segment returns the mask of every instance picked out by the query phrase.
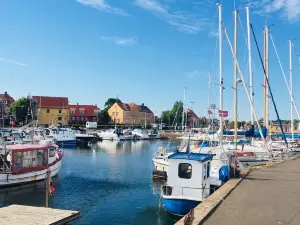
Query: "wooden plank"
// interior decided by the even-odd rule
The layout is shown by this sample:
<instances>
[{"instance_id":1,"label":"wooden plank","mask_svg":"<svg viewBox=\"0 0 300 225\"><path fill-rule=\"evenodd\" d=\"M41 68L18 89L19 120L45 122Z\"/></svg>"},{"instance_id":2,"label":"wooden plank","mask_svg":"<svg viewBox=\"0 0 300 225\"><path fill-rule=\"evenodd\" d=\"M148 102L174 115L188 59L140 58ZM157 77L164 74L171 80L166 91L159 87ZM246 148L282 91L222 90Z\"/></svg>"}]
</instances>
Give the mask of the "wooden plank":
<instances>
[{"instance_id":1,"label":"wooden plank","mask_svg":"<svg viewBox=\"0 0 300 225\"><path fill-rule=\"evenodd\" d=\"M80 211L75 211L55 209L50 208L38 207L18 205L11 205L3 208L0 208L0 212L1 224L12 225L20 225L18 224L27 225L31 224L40 225L58 225L67 223L76 219L80 217Z\"/></svg>"}]
</instances>

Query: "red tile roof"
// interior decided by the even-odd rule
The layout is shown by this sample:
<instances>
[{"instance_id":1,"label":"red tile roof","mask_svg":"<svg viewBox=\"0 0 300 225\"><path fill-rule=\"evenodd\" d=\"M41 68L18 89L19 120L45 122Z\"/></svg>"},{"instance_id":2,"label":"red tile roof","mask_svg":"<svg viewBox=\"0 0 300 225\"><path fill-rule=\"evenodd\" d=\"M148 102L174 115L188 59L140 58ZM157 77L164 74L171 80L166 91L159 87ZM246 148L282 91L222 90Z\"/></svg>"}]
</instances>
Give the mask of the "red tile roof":
<instances>
[{"instance_id":1,"label":"red tile roof","mask_svg":"<svg viewBox=\"0 0 300 225\"><path fill-rule=\"evenodd\" d=\"M141 112L145 112L146 110L146 113L149 113L153 114L153 113L147 106L143 105L137 105L138 111Z\"/></svg>"},{"instance_id":2,"label":"red tile roof","mask_svg":"<svg viewBox=\"0 0 300 225\"><path fill-rule=\"evenodd\" d=\"M135 106L136 108L139 112L145 112L145 110L147 114L148 113L153 114L153 113L147 106L143 105L139 105L133 103L129 104L129 105L131 109L132 110Z\"/></svg>"},{"instance_id":3,"label":"red tile roof","mask_svg":"<svg viewBox=\"0 0 300 225\"><path fill-rule=\"evenodd\" d=\"M58 97L40 96L32 96L32 98L37 100L37 106L43 108L52 108L63 109L68 108L68 98L66 97Z\"/></svg>"},{"instance_id":4,"label":"red tile roof","mask_svg":"<svg viewBox=\"0 0 300 225\"><path fill-rule=\"evenodd\" d=\"M79 116L92 117L96 116L95 111L99 111L100 109L96 106L98 105L69 105L70 116ZM80 110L81 110L84 109L84 114L80 114ZM75 110L75 114L70 113L72 112L70 111Z\"/></svg>"},{"instance_id":5,"label":"red tile roof","mask_svg":"<svg viewBox=\"0 0 300 225\"><path fill-rule=\"evenodd\" d=\"M197 119L199 119L199 117L195 114L193 110L189 109L187 109L187 113L188 117L193 117Z\"/></svg>"},{"instance_id":6,"label":"red tile roof","mask_svg":"<svg viewBox=\"0 0 300 225\"><path fill-rule=\"evenodd\" d=\"M4 94L0 94L0 100L3 100L8 102L8 104L10 104L14 102L15 101L6 91Z\"/></svg>"},{"instance_id":7,"label":"red tile roof","mask_svg":"<svg viewBox=\"0 0 300 225\"><path fill-rule=\"evenodd\" d=\"M125 111L131 111L131 109L129 105L130 104L122 103L118 103L118 106Z\"/></svg>"}]
</instances>

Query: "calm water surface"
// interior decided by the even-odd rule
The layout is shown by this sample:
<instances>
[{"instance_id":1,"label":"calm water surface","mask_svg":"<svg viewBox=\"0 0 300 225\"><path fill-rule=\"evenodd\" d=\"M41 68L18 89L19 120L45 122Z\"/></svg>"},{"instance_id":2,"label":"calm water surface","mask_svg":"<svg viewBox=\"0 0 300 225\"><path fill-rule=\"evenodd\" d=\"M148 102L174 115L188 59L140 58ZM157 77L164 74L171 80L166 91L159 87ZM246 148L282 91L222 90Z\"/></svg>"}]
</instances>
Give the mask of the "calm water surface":
<instances>
[{"instance_id":1,"label":"calm water surface","mask_svg":"<svg viewBox=\"0 0 300 225\"><path fill-rule=\"evenodd\" d=\"M72 224L105 224L110 225L127 224L156 225L154 224L165 225L173 224L179 219L168 214L161 205L160 196L160 188L163 182L153 181L151 175L153 168L151 159L159 146L166 146L169 141L159 141L151 141L125 142L121 143L106 141L100 142L89 149L64 149L64 153L63 165L59 174L53 181L56 189L51 198L50 206L56 208L78 210L81 212L81 218ZM0 206L15 204L23 204L28 205L43 206L45 201L44 182L13 188L0 190ZM175 146L181 143L178 141L171 141L170 146Z\"/></svg>"}]
</instances>

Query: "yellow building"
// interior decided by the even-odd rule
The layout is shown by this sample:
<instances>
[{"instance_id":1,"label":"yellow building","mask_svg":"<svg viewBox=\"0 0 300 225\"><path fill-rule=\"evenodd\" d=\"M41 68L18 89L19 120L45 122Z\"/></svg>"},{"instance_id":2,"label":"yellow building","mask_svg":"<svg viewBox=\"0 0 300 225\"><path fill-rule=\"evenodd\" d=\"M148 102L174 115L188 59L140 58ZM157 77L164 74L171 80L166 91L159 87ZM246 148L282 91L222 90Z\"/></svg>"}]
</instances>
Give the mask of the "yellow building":
<instances>
[{"instance_id":1,"label":"yellow building","mask_svg":"<svg viewBox=\"0 0 300 225\"><path fill-rule=\"evenodd\" d=\"M108 111L109 116L111 117L112 121L117 123L120 124L135 125L139 125L144 126L145 122L145 118L148 125L154 122L154 115L152 111L146 106L144 104L140 105L139 105L132 103L128 104L124 103L115 103Z\"/></svg>"},{"instance_id":2,"label":"yellow building","mask_svg":"<svg viewBox=\"0 0 300 225\"><path fill-rule=\"evenodd\" d=\"M59 97L37 96L33 96L33 97L37 102L37 113L36 111L38 121L40 125L55 125L59 124L64 125L68 125L68 115L69 111L68 102L68 98L66 97Z\"/></svg>"}]
</instances>

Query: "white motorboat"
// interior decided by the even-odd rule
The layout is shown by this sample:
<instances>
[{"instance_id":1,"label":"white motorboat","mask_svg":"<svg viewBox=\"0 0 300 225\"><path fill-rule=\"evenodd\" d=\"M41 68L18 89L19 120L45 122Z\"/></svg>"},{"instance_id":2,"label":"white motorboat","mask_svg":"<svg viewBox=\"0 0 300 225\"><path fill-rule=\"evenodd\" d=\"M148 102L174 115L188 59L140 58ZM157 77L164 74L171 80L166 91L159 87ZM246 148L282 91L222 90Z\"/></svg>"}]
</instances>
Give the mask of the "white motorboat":
<instances>
[{"instance_id":1,"label":"white motorboat","mask_svg":"<svg viewBox=\"0 0 300 225\"><path fill-rule=\"evenodd\" d=\"M136 135L138 139L144 140L149 139L149 136L146 130L141 128L137 129L134 129L132 132L132 134Z\"/></svg>"},{"instance_id":2,"label":"white motorboat","mask_svg":"<svg viewBox=\"0 0 300 225\"><path fill-rule=\"evenodd\" d=\"M68 146L66 147L72 146L76 146L76 137L75 133L72 129L68 128L64 128L54 127L55 128L47 129L49 134L48 135L49 138L53 138L59 146Z\"/></svg>"},{"instance_id":3,"label":"white motorboat","mask_svg":"<svg viewBox=\"0 0 300 225\"><path fill-rule=\"evenodd\" d=\"M124 140L124 137L122 129L114 128L116 129L105 130L107 131L99 131L101 132L97 133L98 137L102 139L103 140L111 140L111 141L115 140L119 141Z\"/></svg>"},{"instance_id":4,"label":"white motorboat","mask_svg":"<svg viewBox=\"0 0 300 225\"><path fill-rule=\"evenodd\" d=\"M50 172L51 177L56 176L60 169L62 163L63 153L59 150L57 145L53 144L17 144L13 145L7 145L0 148L0 187L6 186L17 185L24 183L42 180L46 178L47 171L51 171Z\"/></svg>"},{"instance_id":5,"label":"white motorboat","mask_svg":"<svg viewBox=\"0 0 300 225\"><path fill-rule=\"evenodd\" d=\"M207 198L210 194L210 176L209 178L210 165L213 155L211 154L191 153L183 152L179 152L173 154L168 157L170 166L169 167L168 178L166 186L162 186L162 201L164 206L169 213L176 215L182 216L188 213L191 209L196 207L200 202Z\"/></svg>"}]
</instances>

